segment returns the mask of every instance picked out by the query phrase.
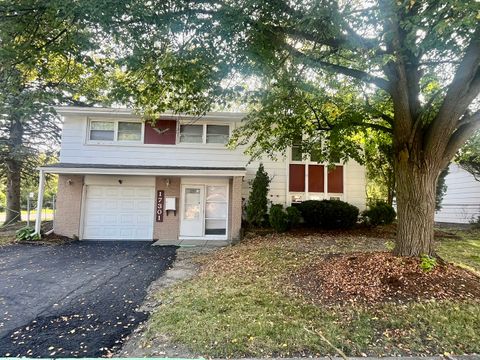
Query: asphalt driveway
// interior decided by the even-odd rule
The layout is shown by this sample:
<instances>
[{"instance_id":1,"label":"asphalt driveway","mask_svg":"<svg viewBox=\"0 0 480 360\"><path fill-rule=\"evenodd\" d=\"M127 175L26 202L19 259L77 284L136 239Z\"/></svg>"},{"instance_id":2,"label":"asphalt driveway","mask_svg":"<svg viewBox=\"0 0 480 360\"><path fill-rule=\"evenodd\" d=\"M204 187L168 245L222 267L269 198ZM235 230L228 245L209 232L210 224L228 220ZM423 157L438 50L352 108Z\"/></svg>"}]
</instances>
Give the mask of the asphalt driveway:
<instances>
[{"instance_id":1,"label":"asphalt driveway","mask_svg":"<svg viewBox=\"0 0 480 360\"><path fill-rule=\"evenodd\" d=\"M145 242L77 242L69 244L53 246L19 245L0 247L0 356L59 357L92 357L105 356L119 348L124 338L130 334L136 326L147 318L146 314L135 310L143 301L149 284L158 278L174 261L176 251L174 247L165 247L153 246Z\"/></svg>"}]
</instances>

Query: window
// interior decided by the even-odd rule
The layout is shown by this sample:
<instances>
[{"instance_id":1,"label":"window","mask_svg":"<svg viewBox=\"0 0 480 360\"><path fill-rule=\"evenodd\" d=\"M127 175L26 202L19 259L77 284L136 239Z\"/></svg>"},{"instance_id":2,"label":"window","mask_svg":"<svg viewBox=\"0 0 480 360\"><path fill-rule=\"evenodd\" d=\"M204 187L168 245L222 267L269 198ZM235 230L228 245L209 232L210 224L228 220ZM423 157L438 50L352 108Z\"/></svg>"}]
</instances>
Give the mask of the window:
<instances>
[{"instance_id":1,"label":"window","mask_svg":"<svg viewBox=\"0 0 480 360\"><path fill-rule=\"evenodd\" d=\"M115 133L115 122L111 121L92 121L90 124L90 140L101 141L113 141Z\"/></svg>"},{"instance_id":2,"label":"window","mask_svg":"<svg viewBox=\"0 0 480 360\"><path fill-rule=\"evenodd\" d=\"M218 144L226 144L228 141L230 133L230 129L228 125L192 124L180 124L180 130L179 143L195 143Z\"/></svg>"},{"instance_id":3,"label":"window","mask_svg":"<svg viewBox=\"0 0 480 360\"><path fill-rule=\"evenodd\" d=\"M300 137L293 141L293 142L291 150L291 160L294 161L301 161L303 160L303 156L301 146L301 139Z\"/></svg>"},{"instance_id":4,"label":"window","mask_svg":"<svg viewBox=\"0 0 480 360\"><path fill-rule=\"evenodd\" d=\"M227 186L206 186L206 193L205 218L205 235L226 235L226 227L228 207L228 203Z\"/></svg>"},{"instance_id":5,"label":"window","mask_svg":"<svg viewBox=\"0 0 480 360\"><path fill-rule=\"evenodd\" d=\"M141 122L129 121L121 121L113 120L107 121L91 120L89 126L88 140L95 142L141 142L142 140L143 125Z\"/></svg>"},{"instance_id":6,"label":"window","mask_svg":"<svg viewBox=\"0 0 480 360\"><path fill-rule=\"evenodd\" d=\"M229 134L229 126L223 125L207 125L206 139L206 143L226 144L228 142Z\"/></svg>"},{"instance_id":7,"label":"window","mask_svg":"<svg viewBox=\"0 0 480 360\"><path fill-rule=\"evenodd\" d=\"M131 122L118 122L118 133L117 140L120 141L141 141L142 125L141 123Z\"/></svg>"},{"instance_id":8,"label":"window","mask_svg":"<svg viewBox=\"0 0 480 360\"><path fill-rule=\"evenodd\" d=\"M183 143L203 143L203 125L180 125L180 142Z\"/></svg>"}]
</instances>

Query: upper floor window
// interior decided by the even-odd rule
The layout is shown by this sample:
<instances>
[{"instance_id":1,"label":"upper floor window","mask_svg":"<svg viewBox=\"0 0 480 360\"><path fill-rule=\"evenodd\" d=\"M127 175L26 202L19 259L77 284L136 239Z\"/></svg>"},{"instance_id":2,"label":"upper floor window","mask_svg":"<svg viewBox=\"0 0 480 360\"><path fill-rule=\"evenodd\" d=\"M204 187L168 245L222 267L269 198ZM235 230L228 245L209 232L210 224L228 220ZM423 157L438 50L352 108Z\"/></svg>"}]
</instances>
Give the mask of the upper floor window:
<instances>
[{"instance_id":1,"label":"upper floor window","mask_svg":"<svg viewBox=\"0 0 480 360\"><path fill-rule=\"evenodd\" d=\"M138 142L142 141L142 130L143 124L139 122L110 120L108 121L91 120L89 125L88 140L95 142Z\"/></svg>"},{"instance_id":2,"label":"upper floor window","mask_svg":"<svg viewBox=\"0 0 480 360\"><path fill-rule=\"evenodd\" d=\"M180 125L180 142L183 143L203 143L203 125Z\"/></svg>"},{"instance_id":3,"label":"upper floor window","mask_svg":"<svg viewBox=\"0 0 480 360\"><path fill-rule=\"evenodd\" d=\"M113 141L115 133L114 129L116 123L108 121L92 121L90 124L90 135L89 139L99 141Z\"/></svg>"},{"instance_id":4,"label":"upper floor window","mask_svg":"<svg viewBox=\"0 0 480 360\"><path fill-rule=\"evenodd\" d=\"M206 143L226 144L228 142L229 136L229 126L223 125L207 125L206 138Z\"/></svg>"},{"instance_id":5,"label":"upper floor window","mask_svg":"<svg viewBox=\"0 0 480 360\"><path fill-rule=\"evenodd\" d=\"M230 133L230 129L228 125L220 125L198 124L181 124L180 127L179 143L193 143L216 144L226 144L228 141Z\"/></svg>"}]
</instances>

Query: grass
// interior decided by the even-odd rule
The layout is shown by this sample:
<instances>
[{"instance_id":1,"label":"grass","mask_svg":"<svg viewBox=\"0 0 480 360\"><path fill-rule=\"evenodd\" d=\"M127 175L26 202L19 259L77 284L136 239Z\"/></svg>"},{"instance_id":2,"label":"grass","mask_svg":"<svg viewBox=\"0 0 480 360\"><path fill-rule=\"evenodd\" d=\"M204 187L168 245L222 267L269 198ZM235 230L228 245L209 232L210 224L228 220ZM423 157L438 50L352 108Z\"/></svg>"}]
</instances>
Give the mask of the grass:
<instances>
[{"instance_id":1,"label":"grass","mask_svg":"<svg viewBox=\"0 0 480 360\"><path fill-rule=\"evenodd\" d=\"M458 239L447 238L439 240L438 251L441 257L442 257L448 261L473 271L480 275L480 229L472 229L470 230L450 230L448 231L458 236Z\"/></svg>"},{"instance_id":2,"label":"grass","mask_svg":"<svg viewBox=\"0 0 480 360\"><path fill-rule=\"evenodd\" d=\"M149 340L167 333L173 341L185 345L196 355L212 357L251 357L308 355L315 356L333 355L336 351L315 333L319 332L335 346L343 350L347 355L358 356L365 354L378 356L391 355L435 354L447 352L457 354L480 352L480 303L475 301L460 303L432 301L399 305L387 304L371 307L347 305L329 307L311 304L285 284L285 277L308 260L313 255L351 251L372 251L385 248L385 240L369 238L364 236L292 236L267 237L224 249L201 259L202 271L196 278L180 283L157 295L163 302L151 317L146 335ZM448 252L451 246L461 246L462 241L476 251L478 236L466 234L453 245L450 239L441 242L442 251ZM472 267L471 255L467 249L465 254L457 252L455 261Z\"/></svg>"}]
</instances>

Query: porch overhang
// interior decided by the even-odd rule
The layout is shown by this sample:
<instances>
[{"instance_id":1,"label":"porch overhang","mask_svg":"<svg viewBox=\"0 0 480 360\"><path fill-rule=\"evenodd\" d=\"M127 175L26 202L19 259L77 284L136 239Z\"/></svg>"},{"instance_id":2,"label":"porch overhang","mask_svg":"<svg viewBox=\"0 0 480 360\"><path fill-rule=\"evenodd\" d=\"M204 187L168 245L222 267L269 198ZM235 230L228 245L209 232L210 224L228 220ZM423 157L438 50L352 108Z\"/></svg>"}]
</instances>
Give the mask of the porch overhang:
<instances>
[{"instance_id":1,"label":"porch overhang","mask_svg":"<svg viewBox=\"0 0 480 360\"><path fill-rule=\"evenodd\" d=\"M99 175L126 175L149 176L206 176L223 177L246 176L246 169L243 167L205 167L183 166L155 166L133 165L90 164L64 163L58 163L40 167L39 170L45 173L60 174Z\"/></svg>"}]
</instances>

